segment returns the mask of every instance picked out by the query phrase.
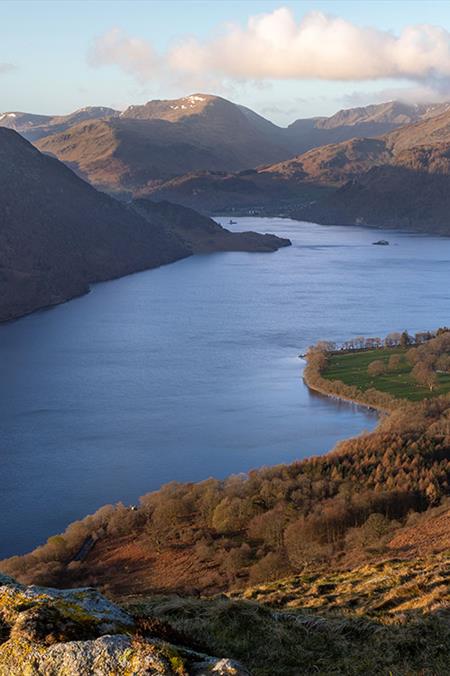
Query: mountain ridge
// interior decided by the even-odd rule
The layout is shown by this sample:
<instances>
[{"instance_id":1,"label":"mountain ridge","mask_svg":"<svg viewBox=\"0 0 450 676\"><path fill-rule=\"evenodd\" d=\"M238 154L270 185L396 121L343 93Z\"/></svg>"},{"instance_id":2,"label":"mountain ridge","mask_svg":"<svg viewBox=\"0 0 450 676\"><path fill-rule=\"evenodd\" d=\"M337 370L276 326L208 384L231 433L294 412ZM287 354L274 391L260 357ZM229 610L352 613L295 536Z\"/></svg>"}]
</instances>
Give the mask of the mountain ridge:
<instances>
[{"instance_id":1,"label":"mountain ridge","mask_svg":"<svg viewBox=\"0 0 450 676\"><path fill-rule=\"evenodd\" d=\"M276 125L249 108L212 94L196 93L179 99L153 100L141 105L132 105L121 112L109 108L89 107L65 116L34 116L23 113L5 113L0 116L0 125L9 126L22 133L42 150L57 157L94 185L117 195L149 195L156 184L195 171L219 171L236 172L284 161L319 146L347 141L353 137L373 137L393 130L402 125L416 123L439 115L448 110L449 104L407 105L396 101L340 111L330 117L298 119L286 128Z\"/></svg>"}]
</instances>

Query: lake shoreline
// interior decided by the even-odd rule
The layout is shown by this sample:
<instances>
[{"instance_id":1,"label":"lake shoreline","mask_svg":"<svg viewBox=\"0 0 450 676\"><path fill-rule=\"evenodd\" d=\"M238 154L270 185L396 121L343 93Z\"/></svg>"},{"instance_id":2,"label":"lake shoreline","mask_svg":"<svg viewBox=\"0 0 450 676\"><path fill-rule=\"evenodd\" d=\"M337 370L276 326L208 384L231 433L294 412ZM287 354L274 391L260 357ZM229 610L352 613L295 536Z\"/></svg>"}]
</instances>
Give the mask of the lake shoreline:
<instances>
[{"instance_id":1,"label":"lake shoreline","mask_svg":"<svg viewBox=\"0 0 450 676\"><path fill-rule=\"evenodd\" d=\"M342 395L338 395L325 389L311 383L308 378L304 373L302 377L304 383L308 389L332 399L343 401L354 404L358 406L377 413L388 414L393 410L379 405L369 404L357 399L352 398Z\"/></svg>"},{"instance_id":2,"label":"lake shoreline","mask_svg":"<svg viewBox=\"0 0 450 676\"><path fill-rule=\"evenodd\" d=\"M0 346L3 355L1 425L5 450L3 468L5 489L0 501L4 521L0 557L28 552L67 525L104 505L121 501L126 505L135 504L139 496L171 481L196 482L211 476L224 478L232 474L327 453L340 441L374 429L379 420L368 406L352 401L353 407L319 391L316 397L302 380L303 365L296 357L322 335L337 342L343 335L373 335L373 331L443 325L448 319L446 284L450 252L443 239L389 234L390 243L402 244L380 250L370 244L385 233L360 227L326 227L283 219L238 218L234 230L272 232L294 243L275 256L251 256L247 254L195 255L168 265L133 273L113 281L96 282L78 301L60 303L57 312L41 311L1 325ZM396 294L402 299L402 312L399 318ZM386 285L386 267L391 281Z\"/></svg>"}]
</instances>

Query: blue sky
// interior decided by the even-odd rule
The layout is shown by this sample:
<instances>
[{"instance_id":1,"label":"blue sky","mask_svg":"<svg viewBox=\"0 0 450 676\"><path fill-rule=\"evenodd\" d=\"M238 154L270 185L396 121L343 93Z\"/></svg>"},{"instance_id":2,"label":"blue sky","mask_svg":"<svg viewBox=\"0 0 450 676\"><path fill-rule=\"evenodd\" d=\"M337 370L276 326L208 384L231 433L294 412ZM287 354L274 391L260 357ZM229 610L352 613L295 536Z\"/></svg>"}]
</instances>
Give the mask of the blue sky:
<instances>
[{"instance_id":1,"label":"blue sky","mask_svg":"<svg viewBox=\"0 0 450 676\"><path fill-rule=\"evenodd\" d=\"M284 6L297 23L309 12L321 12L350 22L355 29L369 27L398 36L406 26L431 24L450 32L450 2L380 1L313 2L203 1L92 1L88 0L40 1L2 0L0 4L0 111L17 110L44 113L66 113L86 105L106 105L121 109L132 103L140 103L152 98L169 98L186 95L200 88L245 104L281 124L286 124L298 117L333 113L339 108L392 98L398 90L406 90L406 97L433 98L430 82L437 68L439 85L435 95L445 96L450 76L446 54L437 56L439 63L431 62L426 71L405 76L397 64L386 66L387 78L378 73L375 77L358 74L354 80L347 76L344 81L335 72L329 79L327 69L317 77L312 64L312 76L304 71L287 76L280 65L274 76L269 62L262 74L254 75L255 66L252 53L248 57L249 63L236 75L241 51L248 44L246 27L250 17L272 13ZM235 53L226 55L219 37L227 32L229 22L242 27L242 45L233 48ZM178 56L176 73L166 65L173 58L172 49L189 38L191 43ZM200 45L201 65L194 66L186 73L178 64L186 57L194 61ZM213 72L208 72L208 62L219 53ZM284 57L287 61L299 46L293 44ZM150 52L157 55L157 63L151 64ZM354 63L362 58L355 48ZM447 36L443 35L443 50L447 49ZM367 64L367 71L371 73L372 64ZM102 35L109 39L106 47Z\"/></svg>"}]
</instances>

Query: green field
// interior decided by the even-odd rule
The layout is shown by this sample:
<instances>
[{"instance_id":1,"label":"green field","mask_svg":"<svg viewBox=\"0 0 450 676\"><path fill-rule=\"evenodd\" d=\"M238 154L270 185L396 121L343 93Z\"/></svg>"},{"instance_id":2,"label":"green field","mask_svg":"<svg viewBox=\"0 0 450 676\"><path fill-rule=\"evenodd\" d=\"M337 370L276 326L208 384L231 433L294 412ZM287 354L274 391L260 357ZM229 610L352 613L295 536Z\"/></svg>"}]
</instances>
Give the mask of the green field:
<instances>
[{"instance_id":1,"label":"green field","mask_svg":"<svg viewBox=\"0 0 450 676\"><path fill-rule=\"evenodd\" d=\"M427 388L418 384L410 374L411 366L403 356L399 368L375 377L368 376L367 368L370 363L376 360L380 360L384 362L387 368L389 357L395 354L403 355L408 350L400 347L341 354L333 354L329 359L329 364L323 373L323 377L332 380L339 380L349 385L353 385L364 391L370 388L374 388L380 391L388 393L397 398L402 398L414 401L419 401L423 399L450 393L450 374L438 374L438 385L431 391Z\"/></svg>"}]
</instances>

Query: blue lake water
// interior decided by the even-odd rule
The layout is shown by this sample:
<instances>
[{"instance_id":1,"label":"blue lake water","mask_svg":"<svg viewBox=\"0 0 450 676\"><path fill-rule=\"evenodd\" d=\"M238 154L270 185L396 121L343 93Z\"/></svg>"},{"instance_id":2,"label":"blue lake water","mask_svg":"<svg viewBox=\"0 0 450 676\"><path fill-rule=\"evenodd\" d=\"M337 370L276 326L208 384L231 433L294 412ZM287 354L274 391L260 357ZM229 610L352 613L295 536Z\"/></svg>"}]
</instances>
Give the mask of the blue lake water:
<instances>
[{"instance_id":1,"label":"blue lake water","mask_svg":"<svg viewBox=\"0 0 450 676\"><path fill-rule=\"evenodd\" d=\"M297 355L318 339L342 340L355 335L383 335L393 330L421 330L449 323L450 239L371 230L355 227L328 227L280 219L241 218L234 229L267 231L290 237L294 246L272 254L227 253L192 257L172 265L95 286L89 295L0 327L0 424L1 520L0 557L28 551L67 524L108 502L136 503L138 496L171 480L188 481L225 476L267 464L282 463L327 451L339 440L373 427L377 418L366 410L311 394L301 381L302 362ZM371 246L373 241L382 237L391 241L390 247Z\"/></svg>"}]
</instances>

